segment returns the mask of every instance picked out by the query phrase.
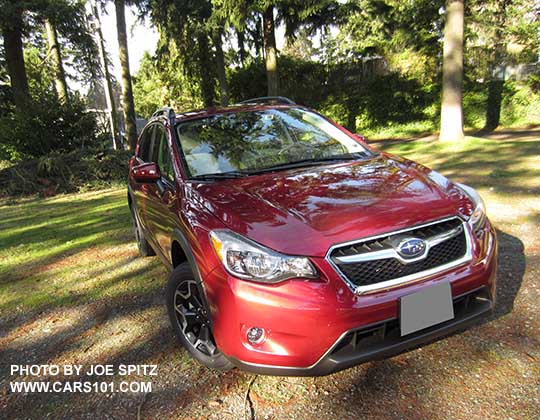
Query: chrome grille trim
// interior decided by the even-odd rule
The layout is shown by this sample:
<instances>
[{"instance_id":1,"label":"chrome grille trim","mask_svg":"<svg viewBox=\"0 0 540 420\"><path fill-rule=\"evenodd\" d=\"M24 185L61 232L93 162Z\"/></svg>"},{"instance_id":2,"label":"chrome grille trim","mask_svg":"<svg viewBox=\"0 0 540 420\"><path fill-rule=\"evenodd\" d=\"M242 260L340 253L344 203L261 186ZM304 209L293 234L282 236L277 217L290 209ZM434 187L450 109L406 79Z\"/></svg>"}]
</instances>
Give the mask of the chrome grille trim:
<instances>
[{"instance_id":1,"label":"chrome grille trim","mask_svg":"<svg viewBox=\"0 0 540 420\"><path fill-rule=\"evenodd\" d=\"M399 255L399 253L393 248L389 248L381 250L357 254L338 257L333 258L341 263L346 264L391 258L395 258L404 264L407 264L419 261L426 257L431 247L435 246L460 234L463 230L463 226L461 225L451 230L431 237L425 240L426 248L423 253L419 257L412 259L405 259Z\"/></svg>"},{"instance_id":2,"label":"chrome grille trim","mask_svg":"<svg viewBox=\"0 0 540 420\"><path fill-rule=\"evenodd\" d=\"M325 259L334 269L351 290L356 294L361 295L389 289L418 281L466 263L472 260L472 248L471 235L468 224L462 219L456 216L453 216L395 231L388 232L343 243L336 244L330 247L326 254ZM403 233L452 220L461 220L460 230L454 233L455 229L428 239L435 241L429 245L434 246L459 234L463 230L466 242L466 251L463 257L445 264L426 270L401 277L381 282L363 286L358 286L353 283L347 277L334 262L331 255L335 249L370 241L379 238ZM371 254L379 253L383 256L383 251L392 251L392 255L384 258L391 258L395 257L393 249L389 250L383 250L371 252L366 254ZM361 257L365 254L358 254L350 257ZM357 260L356 262L369 261L367 260ZM336 259L349 257L349 256L344 257L336 257Z\"/></svg>"}]
</instances>

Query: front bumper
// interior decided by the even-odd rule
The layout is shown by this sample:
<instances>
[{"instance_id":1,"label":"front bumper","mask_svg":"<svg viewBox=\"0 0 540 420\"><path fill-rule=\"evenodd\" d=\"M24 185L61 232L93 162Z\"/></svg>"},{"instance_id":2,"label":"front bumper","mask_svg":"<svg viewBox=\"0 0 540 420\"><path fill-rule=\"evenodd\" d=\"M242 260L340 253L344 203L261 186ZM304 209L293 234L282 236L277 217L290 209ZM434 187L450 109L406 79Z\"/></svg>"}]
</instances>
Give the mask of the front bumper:
<instances>
[{"instance_id":1,"label":"front bumper","mask_svg":"<svg viewBox=\"0 0 540 420\"><path fill-rule=\"evenodd\" d=\"M324 259L312 259L325 281L319 282L293 280L276 285L264 285L235 279L218 267L206 276L204 281L214 321L213 330L217 345L233 364L244 370L262 374L304 376L315 376L329 374L368 361L387 357L435 340L464 328L489 314L494 305L497 249L494 230L488 223L484 235L473 244L473 261L404 286L365 295L355 295ZM450 282L454 304L455 318L446 322L404 337L399 336L399 298L443 281ZM246 339L246 331L253 326L265 328L266 340L259 345L251 346Z\"/></svg>"},{"instance_id":2,"label":"front bumper","mask_svg":"<svg viewBox=\"0 0 540 420\"><path fill-rule=\"evenodd\" d=\"M490 314L492 310L493 303L486 288L482 288L454 299L454 308L455 318L451 320L409 335L401 339L399 333L399 323L397 319L393 319L346 333L335 344L317 363L308 367L294 367L274 366L244 362L232 357L228 358L236 367L259 374L286 376L321 376L330 374L365 362L387 358L462 330Z\"/></svg>"}]
</instances>

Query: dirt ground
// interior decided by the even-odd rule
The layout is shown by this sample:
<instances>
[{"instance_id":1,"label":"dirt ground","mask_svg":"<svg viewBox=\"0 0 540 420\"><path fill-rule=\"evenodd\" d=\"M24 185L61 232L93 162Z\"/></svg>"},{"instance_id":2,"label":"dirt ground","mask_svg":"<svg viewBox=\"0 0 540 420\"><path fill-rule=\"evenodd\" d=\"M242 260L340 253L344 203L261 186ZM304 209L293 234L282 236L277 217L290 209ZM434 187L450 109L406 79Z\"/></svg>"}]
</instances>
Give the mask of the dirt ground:
<instances>
[{"instance_id":1,"label":"dirt ground","mask_svg":"<svg viewBox=\"0 0 540 420\"><path fill-rule=\"evenodd\" d=\"M32 260L24 257L28 247L39 247L42 234L36 219L28 218L22 227L15 226L29 210L38 217L50 203L69 205L82 197L73 195L54 201L34 201L0 205L2 229L12 229L10 239L36 228L30 243L0 245L0 256L5 270L0 276L0 380L0 418L11 419L41 418L120 419L299 419L540 419L540 130L496 132L490 139L512 146L484 157L481 164L488 174L475 178L475 158L454 166L454 156L412 150L411 156L459 181L469 180L485 197L490 217L496 226L499 242L499 266L497 307L492 318L463 333L383 361L368 363L330 376L315 378L290 378L257 376L237 370L221 373L209 370L192 361L175 340L164 309L162 290L166 272L155 259L138 259L124 207L124 191L110 190L102 193L107 200L102 210L96 211L96 222L112 232L105 238L90 239L52 254L40 254ZM10 375L12 364L113 364L158 365L156 376L132 375L106 378L114 382L143 380L152 382L152 393L12 393L9 384L16 380L32 380L28 375ZM61 227L67 214L59 212L49 215L48 223ZM81 199L91 205L98 199L94 192ZM512 157L516 167L500 166ZM95 377L81 375L76 379L96 381ZM88 228L82 220L76 227L81 231ZM38 380L54 380L45 376Z\"/></svg>"}]
</instances>

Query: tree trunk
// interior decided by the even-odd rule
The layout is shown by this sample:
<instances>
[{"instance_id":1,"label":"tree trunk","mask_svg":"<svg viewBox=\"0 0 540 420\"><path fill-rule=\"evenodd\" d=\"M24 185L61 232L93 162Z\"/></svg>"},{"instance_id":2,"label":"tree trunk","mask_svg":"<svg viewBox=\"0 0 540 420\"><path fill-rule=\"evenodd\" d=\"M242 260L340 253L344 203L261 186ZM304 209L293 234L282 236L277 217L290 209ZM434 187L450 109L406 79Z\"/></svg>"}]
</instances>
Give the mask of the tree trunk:
<instances>
[{"instance_id":1,"label":"tree trunk","mask_svg":"<svg viewBox=\"0 0 540 420\"><path fill-rule=\"evenodd\" d=\"M220 104L225 107L229 101L229 89L226 77L224 56L223 52L222 39L222 34L223 30L221 26L213 35L213 40L216 51L216 69L218 78L220 93Z\"/></svg>"},{"instance_id":2,"label":"tree trunk","mask_svg":"<svg viewBox=\"0 0 540 420\"><path fill-rule=\"evenodd\" d=\"M504 84L504 73L501 75L496 74L498 65L503 64L506 45L504 42L503 29L506 25L506 11L507 1L503 0L496 3L498 7L495 17L495 33L492 56L489 66L488 97L486 107L486 122L484 128L485 131L492 131L496 129L500 122L500 117Z\"/></svg>"},{"instance_id":3,"label":"tree trunk","mask_svg":"<svg viewBox=\"0 0 540 420\"><path fill-rule=\"evenodd\" d=\"M240 63L242 67L243 68L245 64L246 57L245 44L245 39L244 32L242 31L237 31L236 30L239 53Z\"/></svg>"},{"instance_id":4,"label":"tree trunk","mask_svg":"<svg viewBox=\"0 0 540 420\"><path fill-rule=\"evenodd\" d=\"M266 8L263 14L263 18L264 34L263 33L266 62L266 66L268 90L268 96L278 96L278 68L275 35L274 17L273 16L274 7L271 5Z\"/></svg>"},{"instance_id":5,"label":"tree trunk","mask_svg":"<svg viewBox=\"0 0 540 420\"><path fill-rule=\"evenodd\" d=\"M265 60L265 53L264 30L264 25L262 15L257 19L256 26L255 35L253 38L254 45L256 50L257 57L259 57Z\"/></svg>"},{"instance_id":6,"label":"tree trunk","mask_svg":"<svg viewBox=\"0 0 540 420\"><path fill-rule=\"evenodd\" d=\"M49 20L45 20L45 29L46 29L49 52L52 58L55 82L55 86L58 98L62 104L66 104L68 99L68 91L62 59L60 47L58 40L56 28Z\"/></svg>"},{"instance_id":7,"label":"tree trunk","mask_svg":"<svg viewBox=\"0 0 540 420\"><path fill-rule=\"evenodd\" d=\"M112 85L107 61L104 41L102 32L98 6L96 0L92 0L92 9L95 19L95 28L97 39L97 41L101 64L104 77L104 87L107 106L107 110L109 117L109 121L111 129L112 139L112 145L115 150L118 148L117 133L116 109L114 101Z\"/></svg>"},{"instance_id":8,"label":"tree trunk","mask_svg":"<svg viewBox=\"0 0 540 420\"><path fill-rule=\"evenodd\" d=\"M488 82L488 94L486 110L486 122L484 127L484 131L490 132L494 130L499 126L503 93L504 84L504 80L492 80Z\"/></svg>"},{"instance_id":9,"label":"tree trunk","mask_svg":"<svg viewBox=\"0 0 540 420\"><path fill-rule=\"evenodd\" d=\"M121 67L122 81L122 92L123 112L129 149L135 150L137 139L136 119L130 70L129 63L129 58L125 17L125 0L115 0L117 27L117 33L119 48L119 55Z\"/></svg>"},{"instance_id":10,"label":"tree trunk","mask_svg":"<svg viewBox=\"0 0 540 420\"><path fill-rule=\"evenodd\" d=\"M210 57L210 52L208 38L207 34L201 31L197 36L199 60L199 74L201 82L201 87L203 99L205 107L209 107L214 106L215 74L208 74L214 66L212 64Z\"/></svg>"},{"instance_id":11,"label":"tree trunk","mask_svg":"<svg viewBox=\"0 0 540 420\"><path fill-rule=\"evenodd\" d=\"M445 141L461 140L464 136L463 129L462 93L463 75L463 48L464 26L464 0L447 0L446 7L446 21L444 31L443 64L443 79L442 92L441 119L440 140Z\"/></svg>"},{"instance_id":12,"label":"tree trunk","mask_svg":"<svg viewBox=\"0 0 540 420\"><path fill-rule=\"evenodd\" d=\"M30 100L28 82L24 60L24 56L22 38L22 10L17 8L9 22L5 22L2 28L2 33L4 42L5 58L10 79L15 104L18 111L22 112Z\"/></svg>"},{"instance_id":13,"label":"tree trunk","mask_svg":"<svg viewBox=\"0 0 540 420\"><path fill-rule=\"evenodd\" d=\"M348 110L347 117L347 129L353 133L357 132L356 131L356 115L355 111L349 108Z\"/></svg>"}]
</instances>

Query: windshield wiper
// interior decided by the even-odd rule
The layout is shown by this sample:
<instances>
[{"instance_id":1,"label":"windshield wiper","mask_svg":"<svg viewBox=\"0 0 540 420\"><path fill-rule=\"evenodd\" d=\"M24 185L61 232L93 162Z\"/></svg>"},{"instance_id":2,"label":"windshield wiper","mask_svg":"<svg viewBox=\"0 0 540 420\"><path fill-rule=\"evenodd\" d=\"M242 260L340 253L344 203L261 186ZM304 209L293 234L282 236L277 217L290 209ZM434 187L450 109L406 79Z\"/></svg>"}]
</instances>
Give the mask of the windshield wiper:
<instances>
[{"instance_id":1,"label":"windshield wiper","mask_svg":"<svg viewBox=\"0 0 540 420\"><path fill-rule=\"evenodd\" d=\"M189 179L198 180L204 180L223 179L227 179L242 178L246 176L247 176L247 174L242 172L236 171L228 171L230 172L216 173L204 174L193 176Z\"/></svg>"},{"instance_id":2,"label":"windshield wiper","mask_svg":"<svg viewBox=\"0 0 540 420\"><path fill-rule=\"evenodd\" d=\"M262 168L247 172L250 174L260 173L273 171L277 170L281 170L297 168L316 165L316 164L320 163L337 162L341 161L358 160L368 156L358 153L354 153L352 154L340 155L324 157L303 159L297 161L274 165L267 167Z\"/></svg>"}]
</instances>

